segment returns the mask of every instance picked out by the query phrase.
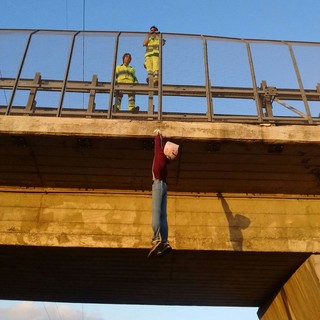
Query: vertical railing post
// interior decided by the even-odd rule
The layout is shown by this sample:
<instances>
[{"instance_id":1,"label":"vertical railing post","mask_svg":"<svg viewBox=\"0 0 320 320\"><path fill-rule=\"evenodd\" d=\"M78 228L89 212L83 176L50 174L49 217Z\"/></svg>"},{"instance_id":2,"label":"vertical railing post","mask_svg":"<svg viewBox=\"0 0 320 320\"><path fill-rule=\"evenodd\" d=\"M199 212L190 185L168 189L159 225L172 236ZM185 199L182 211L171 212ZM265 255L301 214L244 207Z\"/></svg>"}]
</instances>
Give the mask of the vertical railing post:
<instances>
[{"instance_id":1,"label":"vertical railing post","mask_svg":"<svg viewBox=\"0 0 320 320\"><path fill-rule=\"evenodd\" d=\"M254 95L256 106L257 111L258 121L262 122L263 120L262 109L261 102L259 96L258 89L256 81L256 77L255 75L253 62L251 50L250 45L248 41L245 41L247 50L248 59L250 68L252 83L253 87Z\"/></svg>"},{"instance_id":2,"label":"vertical railing post","mask_svg":"<svg viewBox=\"0 0 320 320\"><path fill-rule=\"evenodd\" d=\"M163 52L162 48L164 44L163 43L163 38L161 32L159 35L159 65L158 84L158 120L162 120L163 111L162 108L162 75L163 57L162 52Z\"/></svg>"},{"instance_id":3,"label":"vertical railing post","mask_svg":"<svg viewBox=\"0 0 320 320\"><path fill-rule=\"evenodd\" d=\"M29 97L27 102L26 109L27 114L31 112L31 110L34 114L35 110L36 102L35 98L37 93L38 88L41 84L41 76L40 72L36 72L33 82L34 85L37 85L37 87L32 87L30 90Z\"/></svg>"},{"instance_id":4,"label":"vertical railing post","mask_svg":"<svg viewBox=\"0 0 320 320\"><path fill-rule=\"evenodd\" d=\"M15 95L18 84L22 71L24 64L28 51L31 41L32 36L40 30L35 30L34 32L30 33L28 38L27 42L22 59L20 65L17 76L15 80L11 95L7 108L5 115L9 115L11 111L11 110Z\"/></svg>"},{"instance_id":5,"label":"vertical railing post","mask_svg":"<svg viewBox=\"0 0 320 320\"><path fill-rule=\"evenodd\" d=\"M213 112L214 114L213 108L213 104L211 92L211 83L209 73L208 54L207 45L207 41L205 37L203 36L201 36L203 40L203 44L204 52L203 50L204 56L205 78L206 91L207 111L207 115L208 121L212 121L213 117Z\"/></svg>"},{"instance_id":6,"label":"vertical railing post","mask_svg":"<svg viewBox=\"0 0 320 320\"><path fill-rule=\"evenodd\" d=\"M311 125L313 122L309 106L307 98L305 92L303 84L301 78L299 70L294 53L291 44L287 43L293 64L296 75L298 82L300 90L301 95L303 100L305 109L307 116L308 121Z\"/></svg>"},{"instance_id":7,"label":"vertical railing post","mask_svg":"<svg viewBox=\"0 0 320 320\"><path fill-rule=\"evenodd\" d=\"M116 73L117 59L119 42L119 38L121 34L121 32L119 32L116 37L115 41L114 56L112 73L111 82L110 93L109 97L108 112L108 118L111 118L112 105L114 96L114 90L116 78Z\"/></svg>"},{"instance_id":8,"label":"vertical railing post","mask_svg":"<svg viewBox=\"0 0 320 320\"><path fill-rule=\"evenodd\" d=\"M91 113L90 114L94 113L95 109L95 101L96 91L95 89L91 89L90 91L89 98L88 102L87 113ZM98 82L98 78L97 74L93 74L91 82L91 86L97 87Z\"/></svg>"},{"instance_id":9,"label":"vertical railing post","mask_svg":"<svg viewBox=\"0 0 320 320\"><path fill-rule=\"evenodd\" d=\"M79 31L73 34L72 41L70 46L68 59L65 72L62 88L60 96L59 104L58 105L57 112L56 116L59 117L61 116L63 103L65 94L66 87L68 79L72 57L74 46L76 36L81 32Z\"/></svg>"}]
</instances>

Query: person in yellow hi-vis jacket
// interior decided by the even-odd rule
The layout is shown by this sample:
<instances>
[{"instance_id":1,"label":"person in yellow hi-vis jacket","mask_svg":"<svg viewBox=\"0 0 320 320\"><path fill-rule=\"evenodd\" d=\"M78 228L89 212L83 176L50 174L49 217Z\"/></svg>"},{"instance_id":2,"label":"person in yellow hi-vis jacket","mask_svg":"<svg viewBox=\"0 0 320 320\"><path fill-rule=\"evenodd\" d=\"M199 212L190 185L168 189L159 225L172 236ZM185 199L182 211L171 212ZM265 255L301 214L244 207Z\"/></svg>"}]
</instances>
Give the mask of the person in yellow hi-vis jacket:
<instances>
[{"instance_id":1,"label":"person in yellow hi-vis jacket","mask_svg":"<svg viewBox=\"0 0 320 320\"><path fill-rule=\"evenodd\" d=\"M146 47L144 67L147 69L148 76L147 77L147 83L149 83L153 80L154 85L158 85L159 67L159 48L160 40L158 28L155 26L151 26L150 30L143 43L143 47L144 45ZM164 45L166 40L162 40L162 45Z\"/></svg>"},{"instance_id":2,"label":"person in yellow hi-vis jacket","mask_svg":"<svg viewBox=\"0 0 320 320\"><path fill-rule=\"evenodd\" d=\"M116 83L138 83L135 70L130 64L132 58L130 53L125 53L122 58L123 62L121 65L117 65L116 68ZM129 111L135 113L139 111L139 107L135 105L135 94L131 92L132 93L128 93L128 107ZM113 109L114 113L120 110L123 93L117 90L115 93L115 103Z\"/></svg>"}]
</instances>

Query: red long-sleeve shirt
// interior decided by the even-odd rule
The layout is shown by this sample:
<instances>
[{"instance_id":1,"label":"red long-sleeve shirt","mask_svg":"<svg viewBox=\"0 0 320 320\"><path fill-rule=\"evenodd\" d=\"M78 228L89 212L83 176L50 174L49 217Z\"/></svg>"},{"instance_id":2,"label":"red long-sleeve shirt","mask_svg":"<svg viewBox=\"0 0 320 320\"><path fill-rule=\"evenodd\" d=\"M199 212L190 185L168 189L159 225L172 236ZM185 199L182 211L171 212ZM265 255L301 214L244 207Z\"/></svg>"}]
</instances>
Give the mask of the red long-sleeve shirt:
<instances>
[{"instance_id":1,"label":"red long-sleeve shirt","mask_svg":"<svg viewBox=\"0 0 320 320\"><path fill-rule=\"evenodd\" d=\"M167 182L167 165L169 162L163 151L162 138L161 134L157 134L154 139L154 155L152 169L153 179L158 179L164 181L162 182Z\"/></svg>"}]
</instances>

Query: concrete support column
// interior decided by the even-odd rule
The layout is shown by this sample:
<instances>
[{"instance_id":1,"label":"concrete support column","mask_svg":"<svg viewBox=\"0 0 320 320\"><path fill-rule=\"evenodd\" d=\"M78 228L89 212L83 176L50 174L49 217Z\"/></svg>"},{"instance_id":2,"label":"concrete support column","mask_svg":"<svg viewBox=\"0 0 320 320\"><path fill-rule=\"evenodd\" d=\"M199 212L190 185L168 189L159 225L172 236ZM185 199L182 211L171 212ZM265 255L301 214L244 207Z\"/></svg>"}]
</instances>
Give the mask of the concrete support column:
<instances>
[{"instance_id":1,"label":"concrete support column","mask_svg":"<svg viewBox=\"0 0 320 320\"><path fill-rule=\"evenodd\" d=\"M271 302L265 306L260 308L258 313L259 319L264 320L316 320L320 319L320 255L311 255L306 261L292 276L282 288Z\"/></svg>"}]
</instances>

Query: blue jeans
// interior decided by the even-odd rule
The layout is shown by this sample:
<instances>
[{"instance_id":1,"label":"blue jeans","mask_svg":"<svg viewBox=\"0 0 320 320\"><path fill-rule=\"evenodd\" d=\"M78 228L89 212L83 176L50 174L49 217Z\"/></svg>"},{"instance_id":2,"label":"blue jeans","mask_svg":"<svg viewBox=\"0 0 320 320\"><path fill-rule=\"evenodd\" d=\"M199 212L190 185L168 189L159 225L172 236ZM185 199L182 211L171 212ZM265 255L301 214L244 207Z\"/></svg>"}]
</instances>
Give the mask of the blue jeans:
<instances>
[{"instance_id":1,"label":"blue jeans","mask_svg":"<svg viewBox=\"0 0 320 320\"><path fill-rule=\"evenodd\" d=\"M158 239L161 237L161 241L166 242L168 239L168 234L167 211L167 184L161 180L155 179L152 186L152 218L153 240Z\"/></svg>"}]
</instances>

